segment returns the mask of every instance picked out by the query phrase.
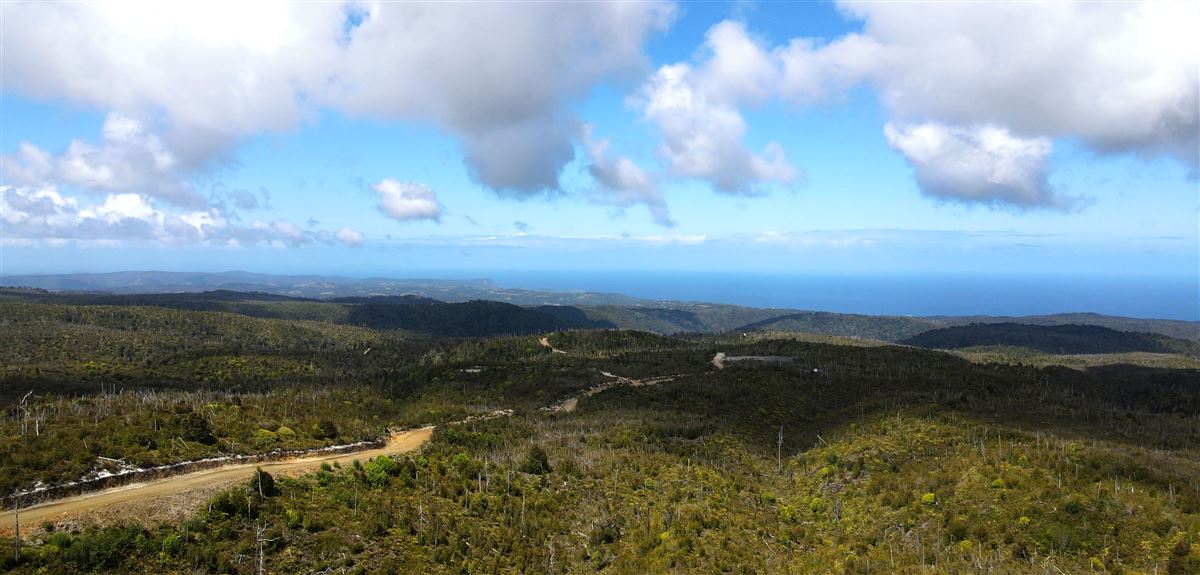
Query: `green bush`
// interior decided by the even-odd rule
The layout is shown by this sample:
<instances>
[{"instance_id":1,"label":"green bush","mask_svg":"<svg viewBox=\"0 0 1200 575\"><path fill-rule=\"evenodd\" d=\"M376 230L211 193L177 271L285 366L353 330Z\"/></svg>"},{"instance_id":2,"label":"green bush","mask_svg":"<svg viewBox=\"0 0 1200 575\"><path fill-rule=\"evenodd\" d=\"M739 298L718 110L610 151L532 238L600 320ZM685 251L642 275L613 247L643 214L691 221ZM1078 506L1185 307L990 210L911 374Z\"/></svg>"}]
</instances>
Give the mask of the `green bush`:
<instances>
[{"instance_id":1,"label":"green bush","mask_svg":"<svg viewBox=\"0 0 1200 575\"><path fill-rule=\"evenodd\" d=\"M525 473L540 475L550 473L552 469L546 453L541 447L535 445L530 447L529 451L518 469Z\"/></svg>"},{"instance_id":2,"label":"green bush","mask_svg":"<svg viewBox=\"0 0 1200 575\"><path fill-rule=\"evenodd\" d=\"M264 471L260 468L256 468L255 472L250 481L249 486L252 491L266 497L270 497L278 494L278 489L273 478L269 473Z\"/></svg>"}]
</instances>

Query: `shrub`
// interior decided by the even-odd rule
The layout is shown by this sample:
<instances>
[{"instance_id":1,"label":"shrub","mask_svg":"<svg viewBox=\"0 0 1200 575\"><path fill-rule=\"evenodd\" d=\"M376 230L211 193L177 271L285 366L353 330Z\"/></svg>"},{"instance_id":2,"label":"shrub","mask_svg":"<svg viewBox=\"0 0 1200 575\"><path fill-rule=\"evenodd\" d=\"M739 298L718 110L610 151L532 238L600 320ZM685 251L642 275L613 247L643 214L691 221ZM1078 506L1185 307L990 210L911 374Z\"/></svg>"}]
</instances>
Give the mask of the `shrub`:
<instances>
[{"instance_id":1,"label":"shrub","mask_svg":"<svg viewBox=\"0 0 1200 575\"><path fill-rule=\"evenodd\" d=\"M313 436L318 439L333 439L337 438L339 434L339 430L337 426L333 421L327 420L320 420L314 427L313 432Z\"/></svg>"},{"instance_id":2,"label":"shrub","mask_svg":"<svg viewBox=\"0 0 1200 575\"><path fill-rule=\"evenodd\" d=\"M818 497L813 497L810 502L809 506L810 510L814 513L819 513L823 512L826 508L826 503L822 498Z\"/></svg>"},{"instance_id":3,"label":"shrub","mask_svg":"<svg viewBox=\"0 0 1200 575\"><path fill-rule=\"evenodd\" d=\"M209 422L202 416L193 412L189 412L180 416L177 422L180 431L179 434L185 441L198 442L204 444L211 444L215 443L216 439L212 432Z\"/></svg>"},{"instance_id":4,"label":"shrub","mask_svg":"<svg viewBox=\"0 0 1200 575\"><path fill-rule=\"evenodd\" d=\"M370 461L366 466L365 476L367 483L373 487L382 487L386 485L388 480L388 474L381 466L376 464L375 461Z\"/></svg>"},{"instance_id":5,"label":"shrub","mask_svg":"<svg viewBox=\"0 0 1200 575\"><path fill-rule=\"evenodd\" d=\"M400 467L392 457L381 456L370 460L365 466L365 477L368 484L375 487L381 487L387 484L388 477L399 473Z\"/></svg>"},{"instance_id":6,"label":"shrub","mask_svg":"<svg viewBox=\"0 0 1200 575\"><path fill-rule=\"evenodd\" d=\"M1063 504L1063 510L1072 514L1078 514L1085 508L1083 497L1076 493L1074 493L1067 497Z\"/></svg>"},{"instance_id":7,"label":"shrub","mask_svg":"<svg viewBox=\"0 0 1200 575\"><path fill-rule=\"evenodd\" d=\"M552 471L547 455L543 449L538 446L534 445L530 449L519 468L520 471L531 474L540 475L548 473Z\"/></svg>"},{"instance_id":8,"label":"shrub","mask_svg":"<svg viewBox=\"0 0 1200 575\"><path fill-rule=\"evenodd\" d=\"M273 478L269 473L264 471L260 468L256 468L255 473L250 482L250 488L255 492L265 497L273 496L278 494L278 490Z\"/></svg>"}]
</instances>

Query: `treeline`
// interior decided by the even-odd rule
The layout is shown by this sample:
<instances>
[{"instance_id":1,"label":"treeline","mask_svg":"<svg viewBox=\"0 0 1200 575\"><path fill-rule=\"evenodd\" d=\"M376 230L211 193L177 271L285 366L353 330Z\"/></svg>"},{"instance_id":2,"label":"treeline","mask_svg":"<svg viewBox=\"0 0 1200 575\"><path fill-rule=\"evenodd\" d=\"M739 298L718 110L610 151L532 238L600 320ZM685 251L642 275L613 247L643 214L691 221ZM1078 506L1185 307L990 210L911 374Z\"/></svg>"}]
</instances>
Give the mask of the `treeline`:
<instances>
[{"instance_id":1,"label":"treeline","mask_svg":"<svg viewBox=\"0 0 1200 575\"><path fill-rule=\"evenodd\" d=\"M853 418L825 432L819 445L775 455L709 424L651 412L600 409L572 417L537 417L492 421L439 431L424 453L327 468L300 479L263 478L218 495L182 525L118 526L75 534L47 531L27 553L15 572L254 573L260 558L276 572L446 573L539 572L660 573L687 572L771 573L972 572L1043 573L1049 568L1066 571L1193 573L1200 564L1200 495L1195 484L1200 468L1193 458L1102 442L1076 441L973 422L935 407Z\"/></svg>"},{"instance_id":2,"label":"treeline","mask_svg":"<svg viewBox=\"0 0 1200 575\"><path fill-rule=\"evenodd\" d=\"M986 346L1009 346L1033 349L1051 354L1108 354L1128 352L1141 352L1194 355L1200 355L1200 343L1151 333L1127 332L1091 325L1030 325L1014 323L977 323L968 325L949 327L929 331L901 340L903 344L936 349L957 349Z\"/></svg>"},{"instance_id":3,"label":"treeline","mask_svg":"<svg viewBox=\"0 0 1200 575\"><path fill-rule=\"evenodd\" d=\"M513 417L440 428L422 453L324 470L310 476L245 485L221 494L182 524L118 526L74 533L40 525L21 565L3 564L16 572L254 573L260 556L277 572L449 573L538 572L664 573L1123 572L1192 573L1200 563L1200 371L1115 367L1087 370L973 363L948 353L900 346L854 347L785 339L677 337L618 331L568 331L548 335L555 354L531 336L454 340L400 340L396 334L333 326L378 338L306 354L314 369L346 378L264 383L271 392L215 391L70 397L35 395L24 409L10 408L2 424L9 458L0 473L20 484L90 469L98 456L163 461L202 453L329 442L325 420L336 426L339 441L367 435L385 426L444 422L501 408L516 409ZM743 361L718 370L709 362L717 351L736 356L784 356L787 363ZM550 414L538 408L578 396L576 411ZM599 394L580 397L582 391L614 377L628 378ZM27 432L40 409L54 409L38 433ZM286 353L303 356L304 344L293 342ZM189 336L178 340L186 347L207 339Z\"/></svg>"}]
</instances>

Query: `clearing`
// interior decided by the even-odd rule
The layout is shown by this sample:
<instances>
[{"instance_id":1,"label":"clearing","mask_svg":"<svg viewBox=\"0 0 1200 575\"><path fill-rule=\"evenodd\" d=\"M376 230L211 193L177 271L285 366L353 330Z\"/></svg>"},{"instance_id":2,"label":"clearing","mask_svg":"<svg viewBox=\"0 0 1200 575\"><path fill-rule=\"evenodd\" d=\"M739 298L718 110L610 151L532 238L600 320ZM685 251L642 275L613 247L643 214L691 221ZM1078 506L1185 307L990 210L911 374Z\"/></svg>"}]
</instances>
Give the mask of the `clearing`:
<instances>
[{"instance_id":1,"label":"clearing","mask_svg":"<svg viewBox=\"0 0 1200 575\"><path fill-rule=\"evenodd\" d=\"M20 510L20 519L26 533L32 532L46 521L65 526L82 523L110 523L117 519L135 519L146 524L160 520L178 520L190 514L207 498L231 485L249 480L257 467L273 475L294 475L316 471L323 463L347 465L355 459L365 461L375 457L415 451L429 440L435 427L429 426L392 434L383 447L355 452L315 456L268 462L235 464L92 492L48 502ZM11 537L14 524L13 512L5 511L0 517L0 534Z\"/></svg>"}]
</instances>

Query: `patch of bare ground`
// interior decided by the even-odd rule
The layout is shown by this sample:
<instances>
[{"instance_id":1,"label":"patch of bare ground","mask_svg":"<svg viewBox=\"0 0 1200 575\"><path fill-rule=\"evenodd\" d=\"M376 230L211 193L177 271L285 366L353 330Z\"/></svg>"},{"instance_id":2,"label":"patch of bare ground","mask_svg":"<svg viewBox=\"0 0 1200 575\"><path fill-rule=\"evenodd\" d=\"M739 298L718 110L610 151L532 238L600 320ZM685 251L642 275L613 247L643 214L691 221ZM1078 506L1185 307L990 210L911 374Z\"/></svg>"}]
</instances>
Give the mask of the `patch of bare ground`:
<instances>
[{"instance_id":1,"label":"patch of bare ground","mask_svg":"<svg viewBox=\"0 0 1200 575\"><path fill-rule=\"evenodd\" d=\"M246 481L253 475L255 468L261 468L272 475L287 476L313 472L323 464L349 464L353 461L414 451L426 443L431 437L434 426L394 433L383 447L348 453L333 454L257 463L230 465L162 478L157 480L130 484L52 501L20 510L20 522L27 528L48 523L65 528L80 527L130 521L149 524L158 521L176 521L188 515L212 495L234 484ZM10 510L0 515L0 534L12 536L15 514ZM23 535L32 532L23 530Z\"/></svg>"}]
</instances>

